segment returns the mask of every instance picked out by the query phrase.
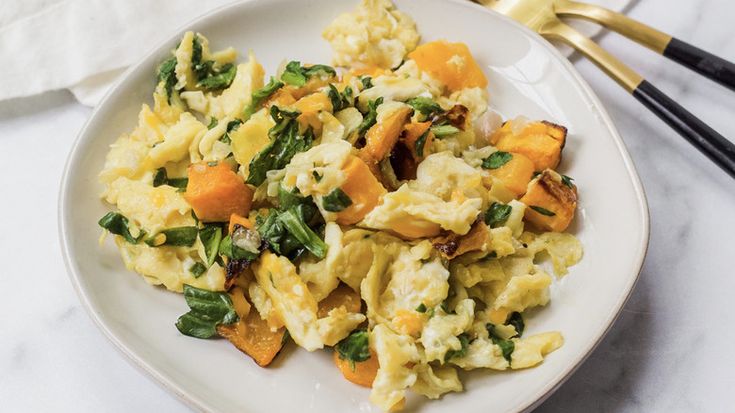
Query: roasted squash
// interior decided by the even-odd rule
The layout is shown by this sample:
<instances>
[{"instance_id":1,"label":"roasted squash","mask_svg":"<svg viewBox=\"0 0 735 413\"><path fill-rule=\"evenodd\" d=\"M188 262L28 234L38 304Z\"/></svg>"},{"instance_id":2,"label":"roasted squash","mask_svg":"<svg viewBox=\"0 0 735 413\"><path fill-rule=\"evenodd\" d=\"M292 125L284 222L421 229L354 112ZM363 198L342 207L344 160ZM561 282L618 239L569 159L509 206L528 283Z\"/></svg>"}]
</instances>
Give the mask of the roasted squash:
<instances>
[{"instance_id":1,"label":"roasted squash","mask_svg":"<svg viewBox=\"0 0 735 413\"><path fill-rule=\"evenodd\" d=\"M577 189L573 184L565 184L559 174L550 170L545 170L529 184L527 193L519 200L527 205L524 216L525 220L533 224L540 229L546 231L562 232L568 227L574 216L577 204Z\"/></svg>"},{"instance_id":2,"label":"roasted squash","mask_svg":"<svg viewBox=\"0 0 735 413\"><path fill-rule=\"evenodd\" d=\"M343 210L337 213L336 222L342 225L352 225L362 220L364 216L377 206L382 196L387 191L371 171L368 165L361 159L352 155L342 168L346 176L346 179L340 188L351 200L352 204Z\"/></svg>"},{"instance_id":3,"label":"roasted squash","mask_svg":"<svg viewBox=\"0 0 735 413\"><path fill-rule=\"evenodd\" d=\"M432 244L435 249L439 250L442 255L447 259L452 259L463 254L473 251L484 251L491 239L491 235L489 227L482 220L478 220L473 225L468 233L462 236L453 233L432 239Z\"/></svg>"},{"instance_id":4,"label":"roasted squash","mask_svg":"<svg viewBox=\"0 0 735 413\"><path fill-rule=\"evenodd\" d=\"M415 160L419 162L430 154L430 150L434 137L433 133L428 132L424 141L417 146L418 139L427 132L431 126L431 122L422 122L418 123L409 123L404 126L404 133L402 137L402 140L410 151Z\"/></svg>"},{"instance_id":5,"label":"roasted squash","mask_svg":"<svg viewBox=\"0 0 735 413\"><path fill-rule=\"evenodd\" d=\"M359 313L361 310L361 300L360 295L351 288L345 284L340 284L336 289L331 292L328 296L318 303L318 317L321 318L326 317L331 310L344 306L348 313Z\"/></svg>"},{"instance_id":6,"label":"roasted squash","mask_svg":"<svg viewBox=\"0 0 735 413\"><path fill-rule=\"evenodd\" d=\"M535 170L535 165L529 158L522 154L518 153L511 153L512 158L508 162L496 169L490 169L488 172L503 183L506 188L514 193L516 197L523 195L526 191L527 186L531 179Z\"/></svg>"},{"instance_id":7,"label":"roasted squash","mask_svg":"<svg viewBox=\"0 0 735 413\"><path fill-rule=\"evenodd\" d=\"M250 210L253 197L253 190L248 187L240 176L235 173L228 164L223 162L213 165L203 162L188 166L188 182L184 196L186 200L192 207L198 219L204 222L227 222L232 214L246 216Z\"/></svg>"},{"instance_id":8,"label":"roasted squash","mask_svg":"<svg viewBox=\"0 0 735 413\"><path fill-rule=\"evenodd\" d=\"M488 81L466 45L462 43L451 43L444 40L438 40L418 46L415 50L408 54L409 58L415 61L420 70L428 73L433 77L445 84L450 91L454 91L474 87L487 88Z\"/></svg>"},{"instance_id":9,"label":"roasted squash","mask_svg":"<svg viewBox=\"0 0 735 413\"><path fill-rule=\"evenodd\" d=\"M372 126L368 131L366 135L366 142L365 146L362 150L369 154L375 161L380 161L389 155L400 136L406 124L413 113L413 109L407 106L399 109L392 113L380 122Z\"/></svg>"},{"instance_id":10,"label":"roasted squash","mask_svg":"<svg viewBox=\"0 0 735 413\"><path fill-rule=\"evenodd\" d=\"M536 171L555 168L559 164L561 157L561 151L565 143L567 132L565 127L544 121L531 123L523 128L520 133L514 134L512 121L508 121L491 137L491 143L502 151L517 153L524 155L532 161Z\"/></svg>"},{"instance_id":11,"label":"roasted squash","mask_svg":"<svg viewBox=\"0 0 735 413\"><path fill-rule=\"evenodd\" d=\"M353 363L348 360L341 359L337 351L333 351L333 360L346 379L351 382L361 386L371 388L377 374L379 368L379 364L377 355L371 348L370 353L370 358L362 362L355 362Z\"/></svg>"},{"instance_id":12,"label":"roasted squash","mask_svg":"<svg viewBox=\"0 0 735 413\"><path fill-rule=\"evenodd\" d=\"M230 217L228 228L228 233L232 233L236 224L238 224L246 228L253 229L253 224L249 219L242 216L233 213Z\"/></svg>"}]
</instances>

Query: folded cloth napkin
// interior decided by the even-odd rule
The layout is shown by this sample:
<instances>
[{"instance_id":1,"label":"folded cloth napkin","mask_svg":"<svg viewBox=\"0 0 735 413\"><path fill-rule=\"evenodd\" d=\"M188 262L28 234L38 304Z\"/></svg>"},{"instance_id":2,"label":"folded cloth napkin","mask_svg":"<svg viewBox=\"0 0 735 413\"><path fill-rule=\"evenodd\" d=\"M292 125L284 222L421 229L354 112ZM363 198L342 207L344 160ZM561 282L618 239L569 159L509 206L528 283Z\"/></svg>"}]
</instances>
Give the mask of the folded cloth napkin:
<instances>
[{"instance_id":1,"label":"folded cloth napkin","mask_svg":"<svg viewBox=\"0 0 735 413\"><path fill-rule=\"evenodd\" d=\"M29 96L52 90L69 89L83 105L95 106L124 70L177 30L193 19L234 0L19 0L4 2L0 12L0 49L5 57L0 68L0 100ZM607 7L622 10L632 0L596 0ZM598 27L580 22L579 28L589 36L598 32ZM564 52L570 55L571 49Z\"/></svg>"}]
</instances>

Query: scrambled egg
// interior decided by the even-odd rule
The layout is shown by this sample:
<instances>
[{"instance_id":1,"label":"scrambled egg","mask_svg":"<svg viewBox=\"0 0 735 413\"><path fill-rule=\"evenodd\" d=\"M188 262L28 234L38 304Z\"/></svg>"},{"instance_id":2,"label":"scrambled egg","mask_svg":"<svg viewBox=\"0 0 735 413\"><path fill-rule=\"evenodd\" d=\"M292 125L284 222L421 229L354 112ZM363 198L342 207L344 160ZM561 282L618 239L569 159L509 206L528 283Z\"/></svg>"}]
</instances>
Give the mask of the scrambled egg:
<instances>
[{"instance_id":1,"label":"scrambled egg","mask_svg":"<svg viewBox=\"0 0 735 413\"><path fill-rule=\"evenodd\" d=\"M528 309L548 305L551 285L583 257L582 245L571 233L538 231L540 221L553 218L561 203L576 203L577 190L570 178L553 173L561 182L545 183L520 155L496 149L498 139L541 140L544 124L519 117L506 123L490 108L486 80L470 54L448 55L440 64L456 68L426 67L433 60L417 53L426 46L463 51L465 45L435 42L419 46L419 35L413 20L387 0L363 0L355 11L338 16L322 33L334 50L334 67L289 62L266 86L265 71L252 53L239 65L234 48L212 52L207 37L188 31L159 71L152 107L143 103L134 129L112 143L99 178L105 188L101 197L118 211L102 226L112 234L126 266L152 284L180 292L189 287L221 293L219 305L228 299L258 313L247 322L263 322L263 330L244 328L240 319L236 333L261 344L269 339L246 334L282 334L286 329L294 343L310 352L334 346L335 359L353 367L344 377L372 385L370 400L385 412L402 409L408 389L432 399L463 390L457 369L520 369L535 366L565 342L559 331L524 334L522 319ZM224 209L230 221L207 222L209 209ZM353 336L363 331L368 340L347 352ZM471 82L449 76L473 66ZM526 204L517 189L524 187L538 195ZM189 167L196 164L199 171L211 169L211 175L195 177ZM553 146L525 151L527 157L539 151L548 156ZM169 241L171 231L181 231L183 239Z\"/></svg>"}]
</instances>

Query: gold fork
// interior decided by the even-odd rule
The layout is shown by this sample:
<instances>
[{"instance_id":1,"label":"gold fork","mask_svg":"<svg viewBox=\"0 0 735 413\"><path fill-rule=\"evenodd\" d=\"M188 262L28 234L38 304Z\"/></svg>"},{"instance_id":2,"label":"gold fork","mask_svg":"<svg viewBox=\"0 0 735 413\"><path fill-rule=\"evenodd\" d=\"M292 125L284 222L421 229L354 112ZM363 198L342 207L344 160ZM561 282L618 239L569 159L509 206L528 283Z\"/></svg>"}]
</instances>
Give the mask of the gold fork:
<instances>
[{"instance_id":1,"label":"gold fork","mask_svg":"<svg viewBox=\"0 0 735 413\"><path fill-rule=\"evenodd\" d=\"M560 41L571 46L594 63L644 105L675 130L731 176L735 179L735 145L655 87L640 75L588 38L563 22L560 17L580 18L600 24L625 36L735 91L735 64L707 52L626 16L598 6L567 0L472 0L511 18L528 27L547 39Z\"/></svg>"}]
</instances>

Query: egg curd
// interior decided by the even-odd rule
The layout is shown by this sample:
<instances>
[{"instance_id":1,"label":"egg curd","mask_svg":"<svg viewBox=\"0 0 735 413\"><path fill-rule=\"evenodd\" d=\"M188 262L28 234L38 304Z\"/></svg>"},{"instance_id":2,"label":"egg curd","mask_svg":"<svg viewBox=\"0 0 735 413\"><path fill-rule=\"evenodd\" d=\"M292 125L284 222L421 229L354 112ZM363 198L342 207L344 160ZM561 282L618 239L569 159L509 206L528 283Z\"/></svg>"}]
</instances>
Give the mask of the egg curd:
<instances>
[{"instance_id":1,"label":"egg curd","mask_svg":"<svg viewBox=\"0 0 735 413\"><path fill-rule=\"evenodd\" d=\"M403 408L408 390L435 400L448 392L463 391L458 369L520 369L535 366L564 343L560 332L528 334L524 330L526 310L549 303L549 286L582 258L582 246L574 236L564 232L574 218L578 191L572 179L556 171L566 139L566 128L550 122L519 117L505 122L488 106L488 79L466 45L445 39L421 44L415 23L388 0L364 0L354 11L337 17L322 33L334 50L333 66L289 61L270 78L252 53L240 64L233 48L214 51L203 34L188 32L159 68L152 104L143 104L135 128L112 144L99 177L105 188L101 198L115 208L98 222L112 235L126 266L149 282L183 294L191 310L175 323L181 334L199 338L224 337L262 366L267 366L290 340L307 351L332 351L336 372L355 384L371 388L370 400L386 412Z\"/></svg>"}]
</instances>

